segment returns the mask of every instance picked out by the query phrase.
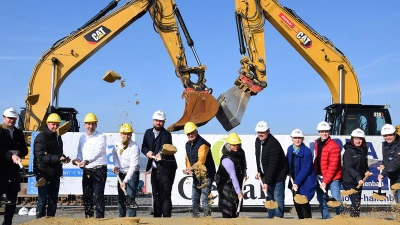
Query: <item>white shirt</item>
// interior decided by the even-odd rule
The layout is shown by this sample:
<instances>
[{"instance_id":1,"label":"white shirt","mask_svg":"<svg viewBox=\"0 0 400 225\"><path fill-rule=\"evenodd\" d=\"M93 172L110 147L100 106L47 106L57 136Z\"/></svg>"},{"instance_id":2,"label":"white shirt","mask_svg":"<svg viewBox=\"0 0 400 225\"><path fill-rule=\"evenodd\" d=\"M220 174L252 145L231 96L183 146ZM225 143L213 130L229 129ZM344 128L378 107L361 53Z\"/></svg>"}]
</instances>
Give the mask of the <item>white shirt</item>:
<instances>
[{"instance_id":1,"label":"white shirt","mask_svg":"<svg viewBox=\"0 0 400 225\"><path fill-rule=\"evenodd\" d=\"M153 128L153 131L155 139L156 139L160 132L161 131L157 131L157 130ZM158 168L157 167L155 160L153 159L152 163L152 167L154 168Z\"/></svg>"},{"instance_id":2,"label":"white shirt","mask_svg":"<svg viewBox=\"0 0 400 225\"><path fill-rule=\"evenodd\" d=\"M86 168L93 168L97 166L106 165L108 165L108 162L106 152L106 136L103 134L99 132L95 131L92 135L82 134L79 140L77 158L82 161L86 160L90 163L84 167Z\"/></svg>"},{"instance_id":3,"label":"white shirt","mask_svg":"<svg viewBox=\"0 0 400 225\"><path fill-rule=\"evenodd\" d=\"M134 172L139 171L139 158L140 150L138 146L131 139L128 146L124 151L122 141L117 141L112 151L113 156L114 166L119 168L122 173L126 174L126 175L123 181L127 183L129 179L131 179Z\"/></svg>"}]
</instances>

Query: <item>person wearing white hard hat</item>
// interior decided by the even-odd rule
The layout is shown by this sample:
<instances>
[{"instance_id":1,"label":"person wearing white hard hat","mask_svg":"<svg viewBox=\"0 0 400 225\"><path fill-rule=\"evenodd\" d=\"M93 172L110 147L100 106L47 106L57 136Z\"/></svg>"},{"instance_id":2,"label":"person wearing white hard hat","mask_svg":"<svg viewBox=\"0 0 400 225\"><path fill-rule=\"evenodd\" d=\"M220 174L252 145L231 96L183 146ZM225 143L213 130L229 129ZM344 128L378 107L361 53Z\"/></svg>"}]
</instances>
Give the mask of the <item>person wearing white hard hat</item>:
<instances>
[{"instance_id":1,"label":"person wearing white hard hat","mask_svg":"<svg viewBox=\"0 0 400 225\"><path fill-rule=\"evenodd\" d=\"M104 193L107 176L107 167L108 163L106 151L107 146L106 137L105 135L97 131L98 119L94 113L88 113L84 118L84 126L87 132L80 136L78 147L77 157L72 162L72 164L78 166L83 169L82 181L83 199L85 210L85 217L88 218L94 217L94 211L96 211L96 218L104 218L105 208L105 202Z\"/></svg>"},{"instance_id":2,"label":"person wearing white hard hat","mask_svg":"<svg viewBox=\"0 0 400 225\"><path fill-rule=\"evenodd\" d=\"M176 160L174 155L161 154L163 145L166 144L172 144L172 138L171 133L164 128L166 117L165 112L158 110L152 115L153 123L153 127L146 130L144 136L142 144L142 153L149 159L146 167L146 171L151 171L151 180L154 212L153 217L171 217L172 207L172 202L171 198L172 188L174 182L177 166Z\"/></svg>"},{"instance_id":3,"label":"person wearing white hard hat","mask_svg":"<svg viewBox=\"0 0 400 225\"><path fill-rule=\"evenodd\" d=\"M299 219L312 218L311 207L309 203L314 196L317 187L317 183L315 171L313 165L313 159L311 151L303 142L304 138L303 132L299 129L296 129L291 132L291 138L293 144L288 147L286 156L289 169L289 176L293 179L293 184L290 180L289 183L288 188L292 190L298 191L299 194L307 197L308 202L304 204L299 204L294 201L294 205Z\"/></svg>"},{"instance_id":4,"label":"person wearing white hard hat","mask_svg":"<svg viewBox=\"0 0 400 225\"><path fill-rule=\"evenodd\" d=\"M120 131L121 140L117 141L114 146L112 150L114 164L114 168L112 170L113 173L117 173L121 180L121 184L118 180L117 186L118 194L118 205L119 217L125 217L128 210L128 217L136 217L136 210L137 206L135 203L135 196L138 188L139 180L140 173L139 172L140 167L139 164L139 159L140 149L138 145L132 140L133 131L132 127L129 123L125 123L120 126ZM127 195L126 196L123 190L125 190ZM126 198L130 198L127 202ZM127 203L129 203L127 207Z\"/></svg>"},{"instance_id":5,"label":"person wearing white hard hat","mask_svg":"<svg viewBox=\"0 0 400 225\"><path fill-rule=\"evenodd\" d=\"M28 153L28 150L23 132L19 129L15 127L16 122L19 116L16 110L12 108L8 108L3 113L3 123L0 127L0 195L5 194L7 199L4 212L4 220L3 224L12 224L13 216L15 212L18 192L21 190L19 173L20 168L18 164L21 162L21 158L25 157Z\"/></svg>"},{"instance_id":6,"label":"person wearing white hard hat","mask_svg":"<svg viewBox=\"0 0 400 225\"><path fill-rule=\"evenodd\" d=\"M63 142L61 138L57 133L57 129L60 125L61 121L60 115L53 113L48 116L45 129L36 136L34 140L34 147L33 170L36 176L36 180L45 179L45 184L38 187L38 201L36 209L36 218L38 219L45 216L54 217L56 213L60 183L60 178L63 174L62 163L69 163L69 157L66 157L63 152Z\"/></svg>"},{"instance_id":7,"label":"person wearing white hard hat","mask_svg":"<svg viewBox=\"0 0 400 225\"><path fill-rule=\"evenodd\" d=\"M324 188L326 191L330 190L333 197L336 201L341 202L340 190L342 174L341 157L341 150L339 146L335 141L331 139L330 135L330 131L331 127L328 122L322 121L317 126L318 133L320 137L314 143L314 167L317 174L317 178L321 183L320 187ZM322 219L330 219L330 214L328 208L327 202L324 197L324 193L321 188L317 188L317 198L319 202L319 207L322 215ZM335 208L337 216L343 211L343 206L341 205Z\"/></svg>"},{"instance_id":8,"label":"person wearing white hard hat","mask_svg":"<svg viewBox=\"0 0 400 225\"><path fill-rule=\"evenodd\" d=\"M382 142L382 164L379 169L382 169L382 174L378 175L378 179L382 180L384 177L388 177L390 181L390 187L396 184L400 184L400 141L399 136L396 132L396 128L390 124L386 124L381 128L381 133L384 139L384 142ZM400 203L400 192L399 194L400 189L396 188L394 191L394 199L397 204Z\"/></svg>"},{"instance_id":9,"label":"person wearing white hard hat","mask_svg":"<svg viewBox=\"0 0 400 225\"><path fill-rule=\"evenodd\" d=\"M262 189L266 190L268 194L268 199L277 202L279 208L273 209L268 209L268 218L278 217L283 218L284 216L285 182L288 171L288 167L284 151L278 140L271 134L269 125L265 121L261 121L256 124L255 130L257 133L257 137L255 141L255 147L257 170L256 179L261 179L263 183Z\"/></svg>"},{"instance_id":10,"label":"person wearing white hard hat","mask_svg":"<svg viewBox=\"0 0 400 225\"><path fill-rule=\"evenodd\" d=\"M360 184L361 186L356 193L349 195L351 202L350 213L350 217L359 217L360 215L361 192L362 192L363 177L369 174L368 160L367 155L368 151L368 147L365 139L365 135L364 131L359 128L352 131L350 141L344 145L345 151L342 158L343 164L342 185L344 190L358 189L356 187Z\"/></svg>"},{"instance_id":11,"label":"person wearing white hard hat","mask_svg":"<svg viewBox=\"0 0 400 225\"><path fill-rule=\"evenodd\" d=\"M209 196L211 192L212 185L216 171L214 162L211 151L211 144L209 143L199 135L196 124L190 121L184 124L184 132L188 139L187 143L185 144L186 154L185 161L186 167L183 172L183 173L187 175L192 174L193 178L192 189L192 210L193 208L192 217L199 217L200 215L199 208L200 210L200 200L203 206L203 213L204 217L211 216L211 208L209 204ZM204 166L207 170L207 175L204 177L196 177L196 173L192 173L192 168L196 165L200 165ZM201 187L205 184L205 187Z\"/></svg>"}]
</instances>

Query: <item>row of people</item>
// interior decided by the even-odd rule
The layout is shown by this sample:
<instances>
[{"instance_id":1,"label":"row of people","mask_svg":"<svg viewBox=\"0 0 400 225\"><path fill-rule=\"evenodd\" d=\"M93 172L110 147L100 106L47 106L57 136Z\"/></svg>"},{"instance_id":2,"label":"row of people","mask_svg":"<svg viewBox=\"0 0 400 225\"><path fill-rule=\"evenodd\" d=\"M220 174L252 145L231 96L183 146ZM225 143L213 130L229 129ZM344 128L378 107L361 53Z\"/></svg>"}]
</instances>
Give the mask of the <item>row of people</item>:
<instances>
[{"instance_id":1,"label":"row of people","mask_svg":"<svg viewBox=\"0 0 400 225\"><path fill-rule=\"evenodd\" d=\"M269 124L261 120L256 126L255 155L257 170L256 178L262 181L262 189L267 191L269 200L278 202L278 209L268 211L268 218L284 216L284 188L287 175L291 176L294 182L289 184L289 188L297 190L311 200L316 189L323 220L329 218L328 207L321 188L317 188L317 178L321 183L321 187L332 192L333 198L340 199L340 186L342 182L345 190L351 189L362 182L363 175L368 172L365 136L360 129L353 131L351 140L345 146L343 178L339 146L329 136L330 125L325 122L319 123L317 128L320 138L315 141L315 151L313 159L311 152L303 143L304 136L300 130L295 130L291 133L293 144L288 148L286 157L279 142L270 132ZM216 173L220 176L217 183L219 198L219 207L224 217L235 217L236 207L243 195L241 188L247 176L245 155L238 135L234 133L228 135L228 144L224 146L220 165L217 173L208 142L200 136L194 123L188 122L183 129L188 138L186 146L186 167L183 171L184 174L192 174L194 165L204 165L207 170L206 178L200 178L193 174L192 194L193 216L199 217L200 200L203 205L204 216L212 215L209 204L212 184ZM80 137L76 159L72 160L73 164L83 168L82 186L86 217L93 217L96 210L96 218L103 218L105 208L104 191L107 175L106 136L96 131L98 119L92 112L85 116L84 121L86 132ZM62 173L62 164L70 161L63 153L63 141L56 131L62 119L56 114L50 114L47 119L47 127L34 140L34 171L38 180L45 179L44 185L38 187L37 219L44 216L55 216L60 180ZM151 170L151 178L154 212L154 217L170 217L172 209L171 193L177 167L175 156L162 154L162 145L172 143L172 136L164 127L166 117L164 112L157 110L153 116L153 127L145 131L141 151L148 159L146 171ZM1 193L6 195L8 201L5 209L4 224L11 224L16 205L17 194L20 189L18 164L28 152L22 132L14 127L18 116L17 111L11 108L3 112L3 124L0 130L0 147ZM113 152L115 166L113 170L122 180L118 182L119 208L120 216L125 216L128 207L128 216L136 216L135 208L126 206L125 194L122 190L126 189L128 196L134 199L139 178L139 166L138 161L140 149L131 139L133 131L129 124L123 124L120 130L122 140L116 143ZM400 167L398 162L400 155L399 137L395 133L395 128L391 125L386 125L381 129L385 140L383 144L383 159L382 172L378 179L388 176L392 184L400 182ZM311 218L311 211L309 204L294 204L300 218ZM359 216L360 192L350 196L352 203L352 216ZM343 207L336 207L336 213L341 214ZM205 181L206 186L198 185L200 180ZM237 195L232 199L232 193ZM396 202L398 197L396 192Z\"/></svg>"}]
</instances>

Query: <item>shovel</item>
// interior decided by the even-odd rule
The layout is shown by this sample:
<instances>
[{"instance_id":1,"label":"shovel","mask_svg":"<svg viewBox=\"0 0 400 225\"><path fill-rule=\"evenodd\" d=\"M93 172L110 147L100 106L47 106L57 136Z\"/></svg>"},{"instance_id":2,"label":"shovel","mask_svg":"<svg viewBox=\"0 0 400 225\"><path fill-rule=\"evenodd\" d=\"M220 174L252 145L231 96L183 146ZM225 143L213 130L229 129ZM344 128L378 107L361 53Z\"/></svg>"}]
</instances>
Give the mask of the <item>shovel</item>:
<instances>
[{"instance_id":1,"label":"shovel","mask_svg":"<svg viewBox=\"0 0 400 225\"><path fill-rule=\"evenodd\" d=\"M36 175L32 172L25 173L27 172L25 171L23 166L19 160L18 163L18 164L20 168L20 171L18 173L23 177L32 177Z\"/></svg>"},{"instance_id":2,"label":"shovel","mask_svg":"<svg viewBox=\"0 0 400 225\"><path fill-rule=\"evenodd\" d=\"M135 202L131 196L127 194L126 190L124 187L123 189L121 188L123 191L126 197L126 203L129 209L137 209L138 207L137 203ZM118 172L116 175L118 180L121 185L122 183L122 182L118 174Z\"/></svg>"},{"instance_id":3,"label":"shovel","mask_svg":"<svg viewBox=\"0 0 400 225\"><path fill-rule=\"evenodd\" d=\"M379 180L378 188L378 192L373 191L372 197L378 200L385 200L386 198L386 193L382 193L381 191L382 183L382 179ZM382 167L380 170L380 175L382 172Z\"/></svg>"},{"instance_id":4,"label":"shovel","mask_svg":"<svg viewBox=\"0 0 400 225\"><path fill-rule=\"evenodd\" d=\"M265 200L264 204L265 208L270 209L274 209L278 208L278 204L274 201L272 200L268 200L268 195L266 190L262 189L265 195ZM261 181L261 177L259 177L260 185L261 183L261 189L263 185L262 179Z\"/></svg>"},{"instance_id":5,"label":"shovel","mask_svg":"<svg viewBox=\"0 0 400 225\"><path fill-rule=\"evenodd\" d=\"M321 189L324 193L323 199L327 202L328 206L332 207L336 207L340 206L340 202L337 202L337 200L335 198L331 197L330 198L326 190L326 189L321 186L321 181L317 178L319 184Z\"/></svg>"},{"instance_id":6,"label":"shovel","mask_svg":"<svg viewBox=\"0 0 400 225\"><path fill-rule=\"evenodd\" d=\"M301 196L298 192L298 189L292 189L293 197L294 201L298 204L304 204L308 203L308 200L306 196L302 195ZM292 183L293 186L294 184L294 182L292 177L290 175L290 179Z\"/></svg>"},{"instance_id":7,"label":"shovel","mask_svg":"<svg viewBox=\"0 0 400 225\"><path fill-rule=\"evenodd\" d=\"M363 184L357 184L359 185L355 188L357 189L351 189L346 191L342 191L341 194L341 196L346 196L354 194L358 192L359 192L359 190L362 186ZM372 173L368 173L363 179L363 183L367 180L368 177L372 175Z\"/></svg>"},{"instance_id":8,"label":"shovel","mask_svg":"<svg viewBox=\"0 0 400 225\"><path fill-rule=\"evenodd\" d=\"M243 198L240 198L239 201L236 214L236 217L239 217L240 209L241 203L242 205ZM243 181L241 191L243 195L243 193L244 187L246 179L246 178L247 177L243 178Z\"/></svg>"}]
</instances>

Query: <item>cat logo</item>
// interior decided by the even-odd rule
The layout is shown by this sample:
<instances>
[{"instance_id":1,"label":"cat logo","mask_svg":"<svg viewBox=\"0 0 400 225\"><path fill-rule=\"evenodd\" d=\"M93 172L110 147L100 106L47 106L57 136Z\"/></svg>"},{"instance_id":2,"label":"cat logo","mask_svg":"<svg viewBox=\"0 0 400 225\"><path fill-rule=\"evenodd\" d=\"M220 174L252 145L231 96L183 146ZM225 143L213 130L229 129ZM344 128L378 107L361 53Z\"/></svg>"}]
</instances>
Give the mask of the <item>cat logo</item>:
<instances>
[{"instance_id":1,"label":"cat logo","mask_svg":"<svg viewBox=\"0 0 400 225\"><path fill-rule=\"evenodd\" d=\"M88 42L90 44L96 45L94 44L96 44L103 38L111 32L111 30L110 30L104 26L101 26L95 29L91 32L85 35L84 37Z\"/></svg>"},{"instance_id":2,"label":"cat logo","mask_svg":"<svg viewBox=\"0 0 400 225\"><path fill-rule=\"evenodd\" d=\"M304 48L308 48L312 47L312 41L307 35L300 31L296 36L296 37L300 42L300 43Z\"/></svg>"}]
</instances>

